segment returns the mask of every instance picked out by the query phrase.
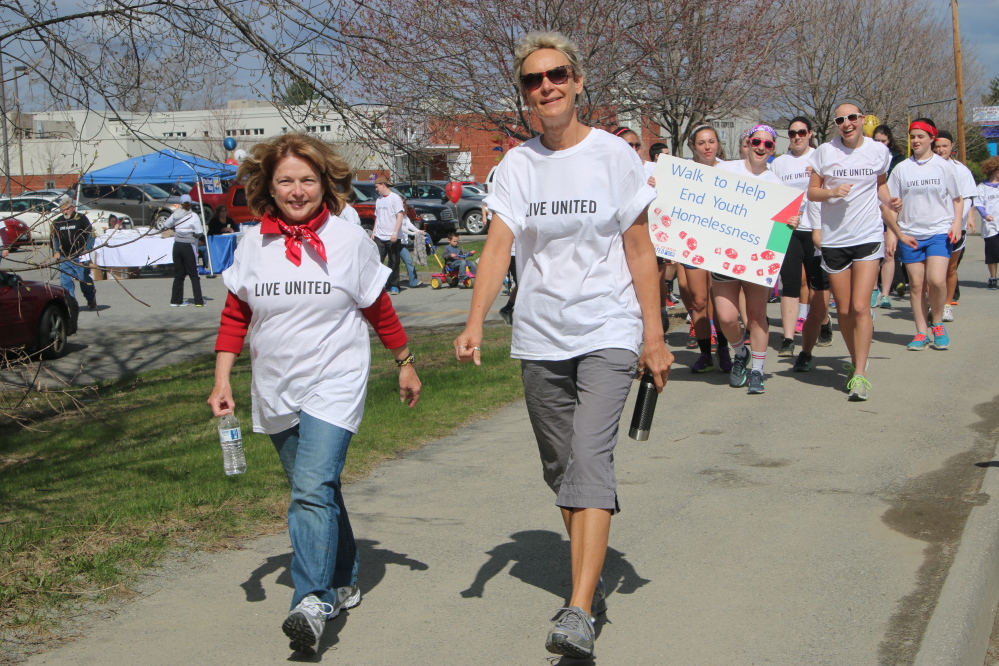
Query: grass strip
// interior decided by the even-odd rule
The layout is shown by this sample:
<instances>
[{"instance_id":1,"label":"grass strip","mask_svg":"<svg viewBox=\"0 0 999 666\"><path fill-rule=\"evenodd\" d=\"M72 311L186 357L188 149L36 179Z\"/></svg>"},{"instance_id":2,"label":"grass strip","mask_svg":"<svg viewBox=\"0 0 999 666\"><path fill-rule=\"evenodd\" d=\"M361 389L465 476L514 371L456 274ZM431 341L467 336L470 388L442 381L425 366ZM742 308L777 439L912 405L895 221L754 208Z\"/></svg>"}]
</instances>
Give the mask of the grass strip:
<instances>
[{"instance_id":1,"label":"grass strip","mask_svg":"<svg viewBox=\"0 0 999 666\"><path fill-rule=\"evenodd\" d=\"M248 353L241 356L233 371L232 386L243 431L248 469L242 476L224 476L215 422L205 402L214 382L214 356L207 356L99 386L85 410L37 415L31 430L12 422L0 423L0 628L30 627L41 619L56 618L76 601L126 594L130 575L172 547L220 548L240 538L283 526L288 498L287 483L268 436L251 433ZM412 411L400 403L396 364L376 339L372 344L372 368L363 423L351 444L344 474L346 481L364 475L381 461L448 434L522 396L518 362L509 358L510 328L493 326L485 330L482 368L460 367L453 358L452 341L458 332L452 328L409 331L423 388L420 403Z\"/></svg>"}]
</instances>

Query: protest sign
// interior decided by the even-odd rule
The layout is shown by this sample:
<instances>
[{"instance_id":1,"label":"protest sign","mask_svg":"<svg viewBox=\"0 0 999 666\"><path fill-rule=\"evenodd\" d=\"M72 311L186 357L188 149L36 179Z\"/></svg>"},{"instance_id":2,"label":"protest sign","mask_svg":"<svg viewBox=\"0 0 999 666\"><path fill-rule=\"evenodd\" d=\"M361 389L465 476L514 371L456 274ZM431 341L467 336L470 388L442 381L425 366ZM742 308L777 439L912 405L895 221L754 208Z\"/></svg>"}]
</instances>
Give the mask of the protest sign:
<instances>
[{"instance_id":1,"label":"protest sign","mask_svg":"<svg viewBox=\"0 0 999 666\"><path fill-rule=\"evenodd\" d=\"M765 286L771 286L776 282L792 232L786 221L798 214L804 195L801 190L741 175L670 156L660 155L655 172L657 197L649 207L649 230L658 256Z\"/></svg>"}]
</instances>

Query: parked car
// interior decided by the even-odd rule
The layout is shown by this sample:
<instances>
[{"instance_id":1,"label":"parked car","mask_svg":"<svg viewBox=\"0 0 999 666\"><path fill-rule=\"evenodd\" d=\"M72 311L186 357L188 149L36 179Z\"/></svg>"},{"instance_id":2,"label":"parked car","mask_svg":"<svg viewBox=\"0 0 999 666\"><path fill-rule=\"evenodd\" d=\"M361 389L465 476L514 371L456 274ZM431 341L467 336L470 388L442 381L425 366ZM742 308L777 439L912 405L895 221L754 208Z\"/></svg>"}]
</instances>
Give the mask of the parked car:
<instances>
[{"instance_id":1,"label":"parked car","mask_svg":"<svg viewBox=\"0 0 999 666\"><path fill-rule=\"evenodd\" d=\"M452 232L457 230L458 226L451 206L440 203L439 198L436 202L425 200L407 198L403 192L393 187L393 191L402 196L408 205L414 208L418 219L413 224L419 228L425 230L435 244ZM359 193L364 196L366 201L374 202L378 197L374 184L367 181L353 181L355 196L360 199Z\"/></svg>"},{"instance_id":2,"label":"parked car","mask_svg":"<svg viewBox=\"0 0 999 666\"><path fill-rule=\"evenodd\" d=\"M15 349L22 348L30 354L37 354L46 359L58 358L66 354L68 337L76 333L79 310L78 301L69 297L61 287L43 282L23 280L18 274L0 270L0 349Z\"/></svg>"},{"instance_id":3,"label":"parked car","mask_svg":"<svg viewBox=\"0 0 999 666\"><path fill-rule=\"evenodd\" d=\"M8 218L0 221L0 248L5 248L13 252L23 246L32 244L32 236L31 231L27 224L15 218Z\"/></svg>"},{"instance_id":4,"label":"parked car","mask_svg":"<svg viewBox=\"0 0 999 666\"><path fill-rule=\"evenodd\" d=\"M89 184L82 184L79 201L94 207L129 216L136 226L150 226L158 229L180 204L180 196L172 196L157 186L145 184L97 185ZM195 202L195 210L204 217L199 205Z\"/></svg>"},{"instance_id":5,"label":"parked car","mask_svg":"<svg viewBox=\"0 0 999 666\"><path fill-rule=\"evenodd\" d=\"M0 199L0 218L15 218L28 226L31 232L31 241L37 243L44 243L49 241L51 234L51 221L58 218L61 214L56 203L64 194L41 196L20 196L8 199ZM94 227L95 233L100 234L107 228L107 220L113 211L97 208L93 208L82 204L76 208L80 212L86 214Z\"/></svg>"},{"instance_id":6,"label":"parked car","mask_svg":"<svg viewBox=\"0 0 999 666\"><path fill-rule=\"evenodd\" d=\"M211 217L218 206L225 203L228 186L227 182L223 181L223 192L210 194L199 190L197 183L179 182L160 182L152 184L162 189L172 196L180 196L186 194L190 195L195 202L201 201L207 220Z\"/></svg>"},{"instance_id":7,"label":"parked car","mask_svg":"<svg viewBox=\"0 0 999 666\"><path fill-rule=\"evenodd\" d=\"M479 204L469 199L461 199L457 205L451 203L444 190L445 181L417 181L396 183L393 187L404 195L408 203L424 205L431 204L442 205L450 210L452 218L457 221L457 228L465 228L466 218L474 207L477 211ZM476 213L480 219L481 213ZM473 219L473 229L475 227Z\"/></svg>"},{"instance_id":8,"label":"parked car","mask_svg":"<svg viewBox=\"0 0 999 666\"><path fill-rule=\"evenodd\" d=\"M482 202L487 194L473 185L467 184L462 184L462 195L457 204L453 204L456 208L456 218L460 223L460 227L470 234L480 234L486 229L486 223L481 213ZM444 194L446 202L450 203L443 188L447 185L447 181L430 181L430 184L438 186Z\"/></svg>"}]
</instances>

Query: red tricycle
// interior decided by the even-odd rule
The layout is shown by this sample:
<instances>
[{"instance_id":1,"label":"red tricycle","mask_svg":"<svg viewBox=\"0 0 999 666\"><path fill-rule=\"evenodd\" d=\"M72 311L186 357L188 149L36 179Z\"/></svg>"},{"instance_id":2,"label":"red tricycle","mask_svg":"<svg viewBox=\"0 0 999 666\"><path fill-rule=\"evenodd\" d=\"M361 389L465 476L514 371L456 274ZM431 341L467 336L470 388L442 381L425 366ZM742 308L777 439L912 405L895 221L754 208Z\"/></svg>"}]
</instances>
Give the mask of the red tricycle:
<instances>
[{"instance_id":1,"label":"red tricycle","mask_svg":"<svg viewBox=\"0 0 999 666\"><path fill-rule=\"evenodd\" d=\"M459 276L457 266L446 267L437 252L428 235L428 256L433 256L442 272L431 274L430 281L430 285L432 289L440 289L445 283L453 288L460 285L466 288L472 288L474 285L475 276L474 272L465 266L465 275ZM475 249L469 252L461 254L455 256L460 260L476 254Z\"/></svg>"}]
</instances>

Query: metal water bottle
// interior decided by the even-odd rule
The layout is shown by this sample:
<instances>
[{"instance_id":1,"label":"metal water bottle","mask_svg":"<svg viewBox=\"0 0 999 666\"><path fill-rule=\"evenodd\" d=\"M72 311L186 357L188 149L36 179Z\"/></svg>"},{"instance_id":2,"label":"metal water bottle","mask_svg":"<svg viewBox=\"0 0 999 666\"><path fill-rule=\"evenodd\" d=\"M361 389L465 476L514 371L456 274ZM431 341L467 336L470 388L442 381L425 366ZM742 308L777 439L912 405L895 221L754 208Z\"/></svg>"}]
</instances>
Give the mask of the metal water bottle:
<instances>
[{"instance_id":1,"label":"metal water bottle","mask_svg":"<svg viewBox=\"0 0 999 666\"><path fill-rule=\"evenodd\" d=\"M652 373L646 370L641 381L629 432L629 436L636 441L644 441L648 440L657 401L658 394Z\"/></svg>"}]
</instances>

